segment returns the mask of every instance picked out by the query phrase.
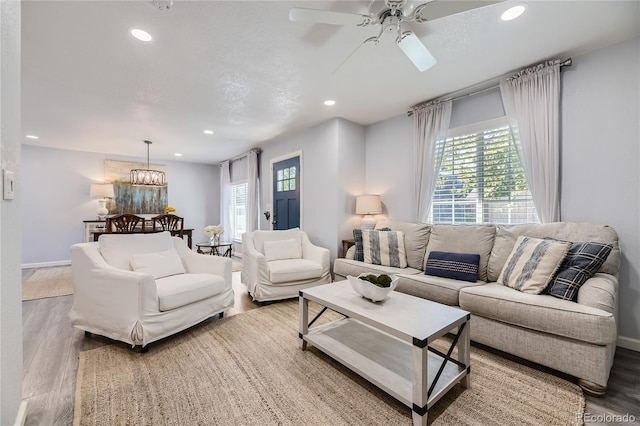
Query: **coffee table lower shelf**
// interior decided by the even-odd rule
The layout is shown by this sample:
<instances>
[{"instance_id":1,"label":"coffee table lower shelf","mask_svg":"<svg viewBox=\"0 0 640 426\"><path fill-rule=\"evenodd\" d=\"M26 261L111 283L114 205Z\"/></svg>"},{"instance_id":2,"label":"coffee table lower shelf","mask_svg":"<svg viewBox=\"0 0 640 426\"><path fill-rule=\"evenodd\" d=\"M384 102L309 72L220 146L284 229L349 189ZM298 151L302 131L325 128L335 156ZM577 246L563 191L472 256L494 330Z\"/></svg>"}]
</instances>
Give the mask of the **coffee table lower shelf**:
<instances>
[{"instance_id":1,"label":"coffee table lower shelf","mask_svg":"<svg viewBox=\"0 0 640 426\"><path fill-rule=\"evenodd\" d=\"M317 348L411 408L413 407L412 388L414 380L413 361L414 346L389 334L385 333L352 318L346 318L309 329L308 334L302 336L302 339ZM447 362L428 399L426 408L428 409L468 373L466 369L452 362ZM430 389L444 358L429 351L427 363L427 389Z\"/></svg>"}]
</instances>

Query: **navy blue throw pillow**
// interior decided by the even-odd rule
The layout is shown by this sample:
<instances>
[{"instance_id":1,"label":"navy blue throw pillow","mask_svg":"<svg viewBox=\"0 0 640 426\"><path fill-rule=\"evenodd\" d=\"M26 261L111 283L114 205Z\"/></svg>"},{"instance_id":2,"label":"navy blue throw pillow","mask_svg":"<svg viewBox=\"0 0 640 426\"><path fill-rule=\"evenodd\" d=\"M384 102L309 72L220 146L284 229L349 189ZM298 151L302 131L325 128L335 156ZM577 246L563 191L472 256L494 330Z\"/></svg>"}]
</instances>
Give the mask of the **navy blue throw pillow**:
<instances>
[{"instance_id":1,"label":"navy blue throw pillow","mask_svg":"<svg viewBox=\"0 0 640 426\"><path fill-rule=\"evenodd\" d=\"M435 251L431 251L428 257L425 269L425 275L429 275L460 280L472 282L476 282L479 267L480 255L477 254L454 253Z\"/></svg>"},{"instance_id":2,"label":"navy blue throw pillow","mask_svg":"<svg viewBox=\"0 0 640 426\"><path fill-rule=\"evenodd\" d=\"M595 242L574 242L571 246L558 271L547 287L544 292L558 298L576 302L579 289L582 285L598 271L609 255L612 249L611 245Z\"/></svg>"}]
</instances>

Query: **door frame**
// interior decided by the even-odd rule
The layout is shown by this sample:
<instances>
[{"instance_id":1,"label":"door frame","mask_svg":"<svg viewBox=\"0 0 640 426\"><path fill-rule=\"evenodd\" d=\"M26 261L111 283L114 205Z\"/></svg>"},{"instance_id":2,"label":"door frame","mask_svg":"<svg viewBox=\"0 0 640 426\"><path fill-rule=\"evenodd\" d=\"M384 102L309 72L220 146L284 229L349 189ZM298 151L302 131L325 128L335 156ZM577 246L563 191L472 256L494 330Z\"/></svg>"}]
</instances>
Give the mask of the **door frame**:
<instances>
[{"instance_id":1,"label":"door frame","mask_svg":"<svg viewBox=\"0 0 640 426\"><path fill-rule=\"evenodd\" d=\"M303 154L303 150L299 150L270 159L270 170L269 193L269 203L271 206L271 214L273 218L273 193L274 171L274 164L286 160L297 157L299 157L300 163L298 174L299 174L300 200L300 229L304 230L304 213L303 215L304 207L304 191ZM272 221L269 221L269 229L273 229Z\"/></svg>"}]
</instances>

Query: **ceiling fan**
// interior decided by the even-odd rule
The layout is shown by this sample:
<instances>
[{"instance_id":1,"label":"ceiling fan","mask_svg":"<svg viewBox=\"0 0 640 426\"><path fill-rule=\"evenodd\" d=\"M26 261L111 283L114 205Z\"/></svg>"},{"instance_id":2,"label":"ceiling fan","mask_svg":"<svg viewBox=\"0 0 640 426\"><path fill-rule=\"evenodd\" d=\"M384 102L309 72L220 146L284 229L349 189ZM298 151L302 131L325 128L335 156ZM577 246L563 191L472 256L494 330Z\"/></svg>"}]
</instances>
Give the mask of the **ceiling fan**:
<instances>
[{"instance_id":1,"label":"ceiling fan","mask_svg":"<svg viewBox=\"0 0 640 426\"><path fill-rule=\"evenodd\" d=\"M412 1L404 0L384 0L384 7L379 11L375 13L371 10L375 0L371 0L369 4L369 13L365 15L334 11L303 8L291 8L289 15L289 20L296 22L319 23L337 25L348 25L365 27L370 26L381 26L378 35L366 39L345 59L344 63L362 46L368 43L378 45L384 33L391 33L396 34L396 43L421 73L435 65L437 61L413 31L402 31L402 24L406 22L413 22L421 24L440 18L500 2L495 1L469 0L471 1L449 0Z\"/></svg>"}]
</instances>

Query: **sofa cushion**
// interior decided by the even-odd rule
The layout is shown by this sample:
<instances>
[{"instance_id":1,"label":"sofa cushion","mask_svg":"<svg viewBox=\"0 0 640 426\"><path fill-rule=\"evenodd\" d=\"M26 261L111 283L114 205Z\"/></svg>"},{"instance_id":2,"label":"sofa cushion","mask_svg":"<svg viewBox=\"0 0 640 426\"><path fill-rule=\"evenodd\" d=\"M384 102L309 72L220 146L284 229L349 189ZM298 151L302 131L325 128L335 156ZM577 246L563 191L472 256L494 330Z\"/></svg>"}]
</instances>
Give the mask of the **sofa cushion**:
<instances>
[{"instance_id":1,"label":"sofa cushion","mask_svg":"<svg viewBox=\"0 0 640 426\"><path fill-rule=\"evenodd\" d=\"M461 253L471 253L480 255L480 259L478 271L478 279L482 281L487 281L487 264L493 246L495 231L495 225L433 225L431 231L424 261L426 266L426 261L430 252L435 251Z\"/></svg>"},{"instance_id":2,"label":"sofa cushion","mask_svg":"<svg viewBox=\"0 0 640 426\"><path fill-rule=\"evenodd\" d=\"M130 261L131 268L137 272L142 272L150 274L156 279L179 274L183 274L186 272L176 248L173 248L168 250L159 252L151 253L138 254L131 256Z\"/></svg>"},{"instance_id":3,"label":"sofa cushion","mask_svg":"<svg viewBox=\"0 0 640 426\"><path fill-rule=\"evenodd\" d=\"M459 305L459 293L462 288L487 284L482 281L471 282L422 274L418 273L409 275L405 274L400 274L396 290L408 294L437 302L443 304L454 306Z\"/></svg>"},{"instance_id":4,"label":"sofa cushion","mask_svg":"<svg viewBox=\"0 0 640 426\"><path fill-rule=\"evenodd\" d=\"M387 220L379 220L376 225L376 230L387 228L394 231L400 231L404 233L406 258L408 267L423 271L426 246L429 240L430 227L427 225L407 222Z\"/></svg>"},{"instance_id":5,"label":"sofa cushion","mask_svg":"<svg viewBox=\"0 0 640 426\"><path fill-rule=\"evenodd\" d=\"M556 275L545 289L545 293L566 300L576 301L579 288L600 269L601 265L605 262L612 249L611 245L594 242L577 242L572 244Z\"/></svg>"},{"instance_id":6,"label":"sofa cushion","mask_svg":"<svg viewBox=\"0 0 640 426\"><path fill-rule=\"evenodd\" d=\"M363 240L364 263L369 263L402 268L407 267L406 255L404 241L404 233L400 231L389 231L363 230L362 234Z\"/></svg>"},{"instance_id":7,"label":"sofa cushion","mask_svg":"<svg viewBox=\"0 0 640 426\"><path fill-rule=\"evenodd\" d=\"M343 277L348 275L357 276L362 273L369 273L378 274L382 273L391 274L421 274L422 270L408 267L406 268L398 268L387 266L369 264L350 259L337 258L334 262L334 273Z\"/></svg>"},{"instance_id":8,"label":"sofa cushion","mask_svg":"<svg viewBox=\"0 0 640 426\"><path fill-rule=\"evenodd\" d=\"M540 239L521 236L516 240L516 245L509 256L499 277L497 283L510 287L522 292L534 294L539 294L544 290L555 274L569 250L571 243L549 239Z\"/></svg>"},{"instance_id":9,"label":"sofa cushion","mask_svg":"<svg viewBox=\"0 0 640 426\"><path fill-rule=\"evenodd\" d=\"M477 282L478 268L480 258L480 254L453 253L433 251L429 253L425 268L425 274L435 276L472 282Z\"/></svg>"},{"instance_id":10,"label":"sofa cushion","mask_svg":"<svg viewBox=\"0 0 640 426\"><path fill-rule=\"evenodd\" d=\"M267 261L291 259L298 259L302 258L302 249L300 239L286 239L288 240L270 241L264 241L264 254Z\"/></svg>"},{"instance_id":11,"label":"sofa cushion","mask_svg":"<svg viewBox=\"0 0 640 426\"><path fill-rule=\"evenodd\" d=\"M156 286L159 302L159 307L160 311L167 311L214 296L223 292L227 287L224 278L213 274L181 274L161 278L156 280Z\"/></svg>"},{"instance_id":12,"label":"sofa cushion","mask_svg":"<svg viewBox=\"0 0 640 426\"><path fill-rule=\"evenodd\" d=\"M301 245L301 236L299 227L286 230L256 230L253 234L255 247L257 251L264 255L264 241L280 241L285 240L294 239L298 240Z\"/></svg>"},{"instance_id":13,"label":"sofa cushion","mask_svg":"<svg viewBox=\"0 0 640 426\"><path fill-rule=\"evenodd\" d=\"M160 252L172 249L174 246L170 233L166 231L161 233L133 234L120 234L116 233L110 234L104 234L99 237L98 246L100 252L104 259L109 265L119 269L128 270L132 270L130 263L131 256L140 254Z\"/></svg>"},{"instance_id":14,"label":"sofa cushion","mask_svg":"<svg viewBox=\"0 0 640 426\"><path fill-rule=\"evenodd\" d=\"M616 339L616 326L614 316L610 313L602 310L542 294L536 295L524 293L496 283L490 283L480 286L461 288L459 296L460 307L476 315L509 324L594 344L605 345L615 343Z\"/></svg>"},{"instance_id":15,"label":"sofa cushion","mask_svg":"<svg viewBox=\"0 0 640 426\"><path fill-rule=\"evenodd\" d=\"M269 279L273 284L281 283L285 283L302 280L320 278L322 275L323 269L321 264L310 260L302 259L290 259L286 260L279 260L268 262L267 264L269 271Z\"/></svg>"},{"instance_id":16,"label":"sofa cushion","mask_svg":"<svg viewBox=\"0 0 640 426\"><path fill-rule=\"evenodd\" d=\"M593 241L612 245L612 251L598 272L614 275L618 274L620 259L620 252L617 233L610 226L591 223L563 222L555 222L543 224L501 225L497 226L495 241L487 267L488 281L496 282L507 258L511 252L518 236L524 235L539 238L552 238L565 241Z\"/></svg>"}]
</instances>

